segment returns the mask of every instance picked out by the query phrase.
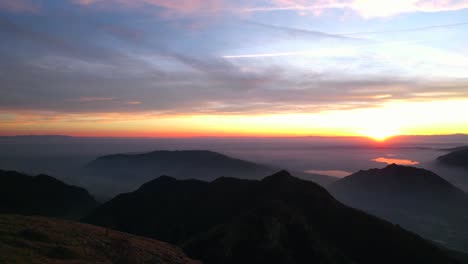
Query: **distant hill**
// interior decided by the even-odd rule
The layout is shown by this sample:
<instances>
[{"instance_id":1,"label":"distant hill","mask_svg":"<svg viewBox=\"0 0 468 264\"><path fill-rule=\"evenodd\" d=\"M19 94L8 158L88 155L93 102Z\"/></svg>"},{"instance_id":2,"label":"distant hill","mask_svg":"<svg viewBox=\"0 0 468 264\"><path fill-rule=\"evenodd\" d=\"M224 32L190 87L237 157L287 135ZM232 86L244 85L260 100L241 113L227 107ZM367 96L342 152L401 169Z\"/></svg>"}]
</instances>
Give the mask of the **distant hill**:
<instances>
[{"instance_id":1,"label":"distant hill","mask_svg":"<svg viewBox=\"0 0 468 264\"><path fill-rule=\"evenodd\" d=\"M38 215L46 216L77 219L83 216L98 205L94 198L84 189L79 187L68 185L52 177L46 175L30 176L12 171L6 171L0 170L0 214L7 214Z\"/></svg>"},{"instance_id":2,"label":"distant hill","mask_svg":"<svg viewBox=\"0 0 468 264\"><path fill-rule=\"evenodd\" d=\"M87 165L87 170L97 177L105 177L110 178L116 181L125 182L135 186L133 190L142 184L153 179L158 176L163 175L170 175L179 179L188 179L190 178L210 181L222 176L227 177L237 177L247 179L260 179L279 170L279 169L264 165L234 158L216 152L201 150L189 150L187 151L157 151L140 154L120 154L104 156L98 158ZM327 185L338 178L323 175L300 173L299 175L323 185Z\"/></svg>"},{"instance_id":3,"label":"distant hill","mask_svg":"<svg viewBox=\"0 0 468 264\"><path fill-rule=\"evenodd\" d=\"M135 192L123 194L104 204L84 219L86 222L117 229L122 231L151 237L181 245L190 257L203 260L207 264L253 264L346 263L372 264L417 263L458 263L436 247L420 237L378 218L348 207L335 200L325 189L312 182L293 177L286 170L257 181L223 177L211 182L195 180L178 180L164 175L143 185Z\"/></svg>"},{"instance_id":4,"label":"distant hill","mask_svg":"<svg viewBox=\"0 0 468 264\"><path fill-rule=\"evenodd\" d=\"M335 197L346 204L376 215L397 224L446 246L460 250L468 251L468 228L466 224L468 220L468 195L431 171L417 168L392 164L382 169L374 169L358 172L331 184L328 188Z\"/></svg>"},{"instance_id":5,"label":"distant hill","mask_svg":"<svg viewBox=\"0 0 468 264\"><path fill-rule=\"evenodd\" d=\"M74 222L42 217L29 217L14 215L0 215L0 263L57 264L101 264L105 263L122 264L196 264L200 263L190 259L178 248L166 243L109 230L103 228Z\"/></svg>"},{"instance_id":6,"label":"distant hill","mask_svg":"<svg viewBox=\"0 0 468 264\"><path fill-rule=\"evenodd\" d=\"M454 166L468 168L468 146L463 146L465 147L461 147L457 148L453 151L448 154L441 156L437 158L437 161L445 165L452 166Z\"/></svg>"}]
</instances>

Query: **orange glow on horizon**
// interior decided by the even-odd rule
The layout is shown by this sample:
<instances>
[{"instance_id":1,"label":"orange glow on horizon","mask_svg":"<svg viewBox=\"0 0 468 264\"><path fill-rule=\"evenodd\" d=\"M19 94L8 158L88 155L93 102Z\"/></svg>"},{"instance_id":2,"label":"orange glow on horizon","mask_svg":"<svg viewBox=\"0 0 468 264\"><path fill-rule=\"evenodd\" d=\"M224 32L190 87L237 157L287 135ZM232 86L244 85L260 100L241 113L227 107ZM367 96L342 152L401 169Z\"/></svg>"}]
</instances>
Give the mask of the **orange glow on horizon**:
<instances>
[{"instance_id":1,"label":"orange glow on horizon","mask_svg":"<svg viewBox=\"0 0 468 264\"><path fill-rule=\"evenodd\" d=\"M228 137L278 137L311 136L365 136L380 142L397 135L433 135L463 133L468 134L468 115L459 114L468 112L468 99L427 102L409 102L393 101L378 108L362 108L311 113L243 114L195 114L161 115L153 113L76 113L72 114L58 113L12 112L0 111L5 118L0 123L1 130L0 135L7 135L62 134L74 136L101 137L201 137L205 136Z\"/></svg>"}]
</instances>

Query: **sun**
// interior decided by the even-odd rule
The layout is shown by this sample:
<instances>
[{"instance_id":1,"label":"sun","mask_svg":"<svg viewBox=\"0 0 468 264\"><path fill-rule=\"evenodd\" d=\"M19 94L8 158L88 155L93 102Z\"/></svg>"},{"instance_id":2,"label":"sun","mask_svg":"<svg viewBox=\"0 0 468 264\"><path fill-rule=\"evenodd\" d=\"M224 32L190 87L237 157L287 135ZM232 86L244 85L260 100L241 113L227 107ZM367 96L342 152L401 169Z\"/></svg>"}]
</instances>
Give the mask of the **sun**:
<instances>
[{"instance_id":1,"label":"sun","mask_svg":"<svg viewBox=\"0 0 468 264\"><path fill-rule=\"evenodd\" d=\"M370 129L363 131L360 132L361 134L374 140L380 142L382 142L386 140L391 137L398 135L398 133L396 130L390 129L382 129L376 128L374 129Z\"/></svg>"}]
</instances>

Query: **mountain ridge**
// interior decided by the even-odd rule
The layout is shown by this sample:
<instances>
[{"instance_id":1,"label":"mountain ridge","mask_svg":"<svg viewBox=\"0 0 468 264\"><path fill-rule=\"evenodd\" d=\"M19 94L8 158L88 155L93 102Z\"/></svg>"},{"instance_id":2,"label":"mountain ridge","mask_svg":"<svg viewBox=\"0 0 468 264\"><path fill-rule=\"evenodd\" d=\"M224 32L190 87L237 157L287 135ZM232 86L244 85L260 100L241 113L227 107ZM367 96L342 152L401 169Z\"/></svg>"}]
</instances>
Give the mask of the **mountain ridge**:
<instances>
[{"instance_id":1,"label":"mountain ridge","mask_svg":"<svg viewBox=\"0 0 468 264\"><path fill-rule=\"evenodd\" d=\"M99 207L85 219L85 222L136 234L148 236L180 245L193 258L203 260L206 264L229 263L274 263L285 264L314 262L327 263L396 263L408 260L413 263L457 263L429 242L392 224L357 210L348 207L334 199L326 189L312 182L294 177L284 170L260 180L238 180L230 178L221 178L211 182L175 180L165 177L153 181L148 185L133 192L121 195ZM392 248L392 255L386 254L388 248ZM157 185L170 180L170 185ZM386 259L382 259L382 254L386 255Z\"/></svg>"},{"instance_id":2,"label":"mountain ridge","mask_svg":"<svg viewBox=\"0 0 468 264\"><path fill-rule=\"evenodd\" d=\"M97 178L106 178L127 186L132 186L121 191L125 192L136 189L144 183L150 181L160 175L170 175L175 178L180 179L187 179L191 178L208 181L214 180L222 176L249 179L260 179L267 175L270 175L279 170L271 166L260 164L231 157L217 152L206 150L178 150L174 151L164 150L159 150L150 152L137 154L116 154L98 157L86 165L87 172ZM297 172L301 177L313 180L320 184L326 185L338 179L330 176L315 174L304 173Z\"/></svg>"}]
</instances>

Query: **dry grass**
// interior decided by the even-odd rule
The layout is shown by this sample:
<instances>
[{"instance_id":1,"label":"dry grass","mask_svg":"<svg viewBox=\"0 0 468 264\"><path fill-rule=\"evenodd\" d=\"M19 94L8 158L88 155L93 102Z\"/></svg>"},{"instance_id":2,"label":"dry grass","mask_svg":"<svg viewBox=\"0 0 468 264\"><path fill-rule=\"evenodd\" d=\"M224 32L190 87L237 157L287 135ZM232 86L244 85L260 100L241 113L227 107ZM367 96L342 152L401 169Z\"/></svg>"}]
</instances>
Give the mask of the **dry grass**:
<instances>
[{"instance_id":1,"label":"dry grass","mask_svg":"<svg viewBox=\"0 0 468 264\"><path fill-rule=\"evenodd\" d=\"M0 264L30 263L35 264L56 264L60 263L81 264L138 264L142 263L153 264L200 264L190 259L177 247L163 242L131 235L95 226L68 221L41 217L28 217L12 215L0 215Z\"/></svg>"}]
</instances>

